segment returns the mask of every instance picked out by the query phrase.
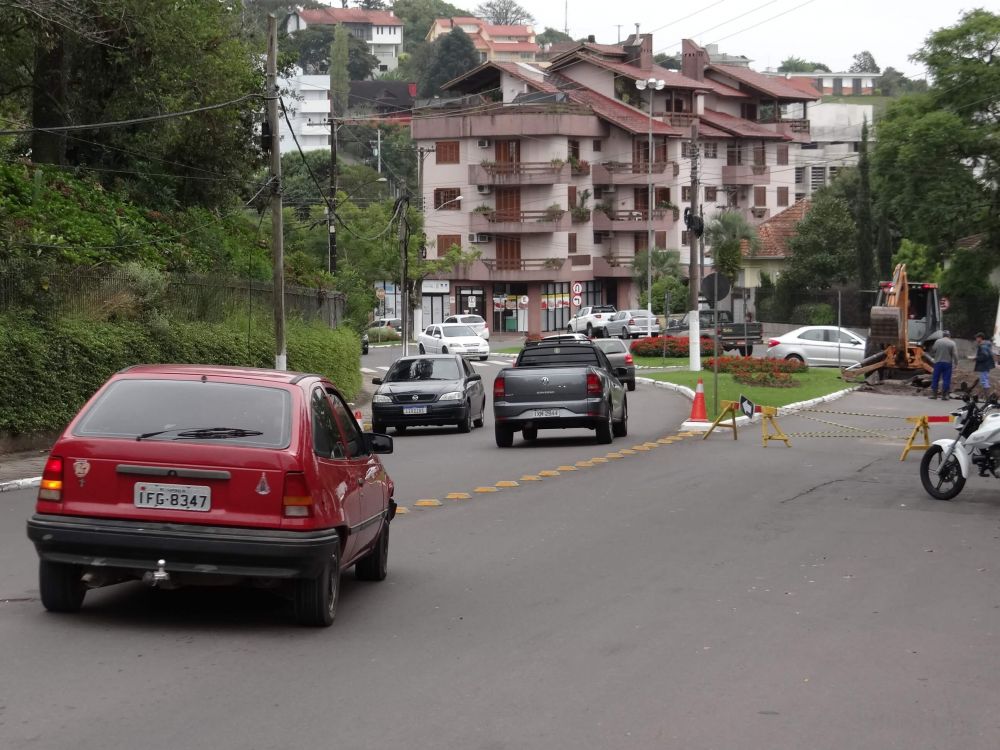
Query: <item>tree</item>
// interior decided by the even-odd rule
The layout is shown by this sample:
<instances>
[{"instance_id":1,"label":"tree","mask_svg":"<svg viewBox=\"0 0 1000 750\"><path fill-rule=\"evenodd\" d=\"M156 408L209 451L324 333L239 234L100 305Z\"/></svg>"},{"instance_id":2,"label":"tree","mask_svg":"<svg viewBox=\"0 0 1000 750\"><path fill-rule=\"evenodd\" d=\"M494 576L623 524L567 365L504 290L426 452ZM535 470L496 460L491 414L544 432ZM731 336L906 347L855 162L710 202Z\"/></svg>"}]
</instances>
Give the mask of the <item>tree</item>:
<instances>
[{"instance_id":1,"label":"tree","mask_svg":"<svg viewBox=\"0 0 1000 750\"><path fill-rule=\"evenodd\" d=\"M651 267L653 284L665 277L680 277L680 270L679 251L654 248L649 263ZM635 253L633 265L633 277L642 291L648 289L647 274L647 253L644 249Z\"/></svg>"},{"instance_id":2,"label":"tree","mask_svg":"<svg viewBox=\"0 0 1000 750\"><path fill-rule=\"evenodd\" d=\"M864 118L862 128L858 167L859 185L855 214L857 226L857 254L858 282L861 289L872 289L874 285L874 229L872 215L872 207L870 187L870 166L868 152L869 136L867 118Z\"/></svg>"},{"instance_id":3,"label":"tree","mask_svg":"<svg viewBox=\"0 0 1000 750\"><path fill-rule=\"evenodd\" d=\"M681 60L679 55L668 55L665 53L659 53L654 56L654 63L666 69L681 71Z\"/></svg>"},{"instance_id":4,"label":"tree","mask_svg":"<svg viewBox=\"0 0 1000 750\"><path fill-rule=\"evenodd\" d=\"M909 93L921 93L927 91L927 82L923 80L912 80L899 71L892 67L886 67L882 72L878 81L879 91L883 96L897 96Z\"/></svg>"},{"instance_id":5,"label":"tree","mask_svg":"<svg viewBox=\"0 0 1000 750\"><path fill-rule=\"evenodd\" d=\"M358 4L357 7L367 10L389 10L388 6L385 0L358 0Z\"/></svg>"},{"instance_id":6,"label":"tree","mask_svg":"<svg viewBox=\"0 0 1000 750\"><path fill-rule=\"evenodd\" d=\"M848 204L842 199L821 191L815 195L809 210L803 219L796 225L796 234L787 242L792 254L787 272L782 275L781 281L802 292L824 290L848 281L857 267L855 245L857 230Z\"/></svg>"},{"instance_id":7,"label":"tree","mask_svg":"<svg viewBox=\"0 0 1000 750\"><path fill-rule=\"evenodd\" d=\"M557 42L574 42L573 38L567 34L547 26L541 34L536 35L536 42L540 45L545 45Z\"/></svg>"},{"instance_id":8,"label":"tree","mask_svg":"<svg viewBox=\"0 0 1000 750\"><path fill-rule=\"evenodd\" d=\"M753 253L759 248L759 240L756 229L746 220L742 214L734 211L721 211L713 216L705 230L706 244L711 245L715 268L732 281L736 280L742 265L742 242L747 241Z\"/></svg>"},{"instance_id":9,"label":"tree","mask_svg":"<svg viewBox=\"0 0 1000 750\"><path fill-rule=\"evenodd\" d=\"M299 67L307 74L326 74L329 70L330 50L335 38L337 26L327 25L315 25L283 37L279 41L281 50L295 55ZM364 40L348 34L348 57L347 68L350 81L368 80L378 67L379 59L370 52L368 44Z\"/></svg>"},{"instance_id":10,"label":"tree","mask_svg":"<svg viewBox=\"0 0 1000 750\"><path fill-rule=\"evenodd\" d=\"M419 82L419 91L422 96L430 97L442 94L441 87L446 83L479 65L479 56L471 39L461 28L456 26L453 30L433 42L430 63Z\"/></svg>"},{"instance_id":11,"label":"tree","mask_svg":"<svg viewBox=\"0 0 1000 750\"><path fill-rule=\"evenodd\" d=\"M894 243L891 230L888 219L884 211L880 208L878 214L878 229L876 245L876 254L878 271L880 279L889 279L893 268L892 260Z\"/></svg>"},{"instance_id":12,"label":"tree","mask_svg":"<svg viewBox=\"0 0 1000 750\"><path fill-rule=\"evenodd\" d=\"M908 279L926 282L935 282L940 278L941 266L935 262L929 247L911 241L907 239L903 239L892 260L893 266L901 263L906 264Z\"/></svg>"},{"instance_id":13,"label":"tree","mask_svg":"<svg viewBox=\"0 0 1000 750\"><path fill-rule=\"evenodd\" d=\"M808 73L820 71L823 72L831 72L829 67L822 63L814 62L809 62L802 58L791 56L782 61L777 72Z\"/></svg>"},{"instance_id":14,"label":"tree","mask_svg":"<svg viewBox=\"0 0 1000 750\"><path fill-rule=\"evenodd\" d=\"M496 25L529 25L534 23L535 19L528 11L512 0L490 0L480 4L475 10L475 15Z\"/></svg>"},{"instance_id":15,"label":"tree","mask_svg":"<svg viewBox=\"0 0 1000 750\"><path fill-rule=\"evenodd\" d=\"M404 22L403 39L404 52L409 53L414 51L418 47L426 43L425 38L436 18L447 18L473 15L468 12L442 0L395 0L392 8L395 15ZM417 80L420 76L414 76L410 80Z\"/></svg>"},{"instance_id":16,"label":"tree","mask_svg":"<svg viewBox=\"0 0 1000 750\"><path fill-rule=\"evenodd\" d=\"M346 113L349 99L349 73L347 64L349 57L349 32L343 24L335 26L334 40L330 52L330 71L332 106L332 110L337 116L342 116Z\"/></svg>"},{"instance_id":17,"label":"tree","mask_svg":"<svg viewBox=\"0 0 1000 750\"><path fill-rule=\"evenodd\" d=\"M852 64L849 68L848 72L855 73L872 73L876 74L880 73L880 69L871 53L867 50L863 50L853 56L853 60Z\"/></svg>"}]
</instances>

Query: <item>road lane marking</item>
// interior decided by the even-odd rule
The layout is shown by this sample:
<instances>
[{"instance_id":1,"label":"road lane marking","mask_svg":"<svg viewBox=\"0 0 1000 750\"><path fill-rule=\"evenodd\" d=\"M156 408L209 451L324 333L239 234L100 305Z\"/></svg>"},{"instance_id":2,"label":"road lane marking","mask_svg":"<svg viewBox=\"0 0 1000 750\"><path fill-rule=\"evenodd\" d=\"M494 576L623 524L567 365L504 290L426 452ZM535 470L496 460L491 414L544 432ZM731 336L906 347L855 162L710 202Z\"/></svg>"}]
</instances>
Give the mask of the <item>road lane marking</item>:
<instances>
[{"instance_id":1,"label":"road lane marking","mask_svg":"<svg viewBox=\"0 0 1000 750\"><path fill-rule=\"evenodd\" d=\"M510 362L488 360L487 363L503 367L508 367L510 364Z\"/></svg>"},{"instance_id":2,"label":"road lane marking","mask_svg":"<svg viewBox=\"0 0 1000 750\"><path fill-rule=\"evenodd\" d=\"M362 373L369 374L373 374L377 371L366 367L363 367L359 369Z\"/></svg>"}]
</instances>

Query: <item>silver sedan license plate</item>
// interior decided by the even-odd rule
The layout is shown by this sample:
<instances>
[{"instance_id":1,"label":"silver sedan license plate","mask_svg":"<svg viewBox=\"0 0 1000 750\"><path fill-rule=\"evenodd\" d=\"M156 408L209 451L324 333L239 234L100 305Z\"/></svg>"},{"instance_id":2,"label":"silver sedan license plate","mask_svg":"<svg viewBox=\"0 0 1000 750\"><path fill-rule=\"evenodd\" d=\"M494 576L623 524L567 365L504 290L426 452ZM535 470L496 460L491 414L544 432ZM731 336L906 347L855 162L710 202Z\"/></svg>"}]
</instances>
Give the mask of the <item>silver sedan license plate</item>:
<instances>
[{"instance_id":1,"label":"silver sedan license plate","mask_svg":"<svg viewBox=\"0 0 1000 750\"><path fill-rule=\"evenodd\" d=\"M139 482L134 487L134 503L136 507L206 512L211 510L211 487L205 486L147 483Z\"/></svg>"}]
</instances>

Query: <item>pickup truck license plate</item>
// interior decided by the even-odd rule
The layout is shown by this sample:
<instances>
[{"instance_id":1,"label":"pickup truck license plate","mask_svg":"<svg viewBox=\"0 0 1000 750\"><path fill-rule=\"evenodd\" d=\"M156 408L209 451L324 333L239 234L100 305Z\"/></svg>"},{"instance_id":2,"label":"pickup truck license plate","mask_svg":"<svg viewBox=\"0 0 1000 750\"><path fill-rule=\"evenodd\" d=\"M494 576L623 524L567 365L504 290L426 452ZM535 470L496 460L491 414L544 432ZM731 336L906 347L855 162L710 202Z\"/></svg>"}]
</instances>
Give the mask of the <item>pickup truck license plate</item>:
<instances>
[{"instance_id":1,"label":"pickup truck license plate","mask_svg":"<svg viewBox=\"0 0 1000 750\"><path fill-rule=\"evenodd\" d=\"M403 413L406 415L418 415L427 413L427 406L407 406L403 408Z\"/></svg>"},{"instance_id":2,"label":"pickup truck license plate","mask_svg":"<svg viewBox=\"0 0 1000 750\"><path fill-rule=\"evenodd\" d=\"M559 409L535 409L533 412L533 417L538 418L557 417L559 414Z\"/></svg>"},{"instance_id":3,"label":"pickup truck license plate","mask_svg":"<svg viewBox=\"0 0 1000 750\"><path fill-rule=\"evenodd\" d=\"M206 512L211 510L211 488L207 486L164 484L139 482L134 487L134 506L145 508L160 508L190 511Z\"/></svg>"}]
</instances>

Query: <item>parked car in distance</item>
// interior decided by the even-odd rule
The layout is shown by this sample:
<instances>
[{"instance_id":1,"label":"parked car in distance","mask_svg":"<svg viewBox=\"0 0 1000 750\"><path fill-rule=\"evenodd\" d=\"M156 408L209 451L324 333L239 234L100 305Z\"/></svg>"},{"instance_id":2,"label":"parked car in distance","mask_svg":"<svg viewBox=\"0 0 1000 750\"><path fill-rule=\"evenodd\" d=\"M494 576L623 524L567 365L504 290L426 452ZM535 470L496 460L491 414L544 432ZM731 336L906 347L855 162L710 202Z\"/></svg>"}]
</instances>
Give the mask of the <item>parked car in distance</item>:
<instances>
[{"instance_id":1,"label":"parked car in distance","mask_svg":"<svg viewBox=\"0 0 1000 750\"><path fill-rule=\"evenodd\" d=\"M615 305L606 304L581 307L569 320L566 331L570 333L576 332L585 333L589 337L600 335L605 329L608 321L616 311Z\"/></svg>"},{"instance_id":2,"label":"parked car in distance","mask_svg":"<svg viewBox=\"0 0 1000 750\"><path fill-rule=\"evenodd\" d=\"M847 366L861 362L864 357L865 339L849 330L832 326L804 326L769 340L765 358L796 360L804 362L810 366Z\"/></svg>"},{"instance_id":3,"label":"parked car in distance","mask_svg":"<svg viewBox=\"0 0 1000 750\"><path fill-rule=\"evenodd\" d=\"M613 338L595 339L592 343L604 352L612 366L616 368L623 368L625 372L619 378L629 391L634 391L636 387L636 370L633 357L627 346L622 340Z\"/></svg>"},{"instance_id":4,"label":"parked car in distance","mask_svg":"<svg viewBox=\"0 0 1000 750\"><path fill-rule=\"evenodd\" d=\"M625 388L619 379L626 376L624 369L613 367L604 353L590 341L554 341L539 342L522 350L515 361L514 366L501 370L494 379L493 387L495 431L495 440L498 447L504 448L512 446L514 433L519 430L526 441L536 440L539 429L587 428L595 430L598 443L611 443L613 438L627 435L628 409Z\"/></svg>"},{"instance_id":5,"label":"parked car in distance","mask_svg":"<svg viewBox=\"0 0 1000 750\"><path fill-rule=\"evenodd\" d=\"M87 590L128 580L140 580L159 587L251 583L282 589L291 596L297 619L304 625L330 626L337 611L341 572L354 565L358 579L378 581L386 577L390 522L395 514L394 486L376 454L393 452L391 437L362 432L341 394L326 378L312 374L220 366L160 365L134 367L114 374L81 409L55 443L44 468L35 511L26 526L39 557L39 582L42 604L50 611L71 612L81 608Z\"/></svg>"},{"instance_id":6,"label":"parked car in distance","mask_svg":"<svg viewBox=\"0 0 1000 750\"><path fill-rule=\"evenodd\" d=\"M593 340L583 333L559 333L545 336L539 341L583 341L588 342ZM536 344L540 342L527 342Z\"/></svg>"},{"instance_id":7,"label":"parked car in distance","mask_svg":"<svg viewBox=\"0 0 1000 750\"><path fill-rule=\"evenodd\" d=\"M617 311L605 325L604 330L607 336L625 339L649 336L658 336L660 332L660 325L657 317L642 309L631 309Z\"/></svg>"},{"instance_id":8,"label":"parked car in distance","mask_svg":"<svg viewBox=\"0 0 1000 750\"><path fill-rule=\"evenodd\" d=\"M489 358L490 351L490 343L477 334L473 329L466 325L453 323L443 323L429 326L417 336L419 353L459 354L469 357L478 357L481 362Z\"/></svg>"},{"instance_id":9,"label":"parked car in distance","mask_svg":"<svg viewBox=\"0 0 1000 750\"><path fill-rule=\"evenodd\" d=\"M486 401L482 378L465 358L457 354L411 356L398 359L391 365L384 378L373 378L372 382L380 387L372 397L372 428L375 433L385 433L390 426L402 433L410 425L457 425L460 432L469 433L473 427L483 427Z\"/></svg>"},{"instance_id":10,"label":"parked car in distance","mask_svg":"<svg viewBox=\"0 0 1000 750\"><path fill-rule=\"evenodd\" d=\"M490 332L485 319L478 315L474 314L463 314L461 315L452 315L445 318L444 323L457 323L467 325L483 338L489 340L490 336Z\"/></svg>"},{"instance_id":11,"label":"parked car in distance","mask_svg":"<svg viewBox=\"0 0 1000 750\"><path fill-rule=\"evenodd\" d=\"M375 328L386 327L394 329L398 332L402 326L402 322L401 318L378 318L371 324L370 328Z\"/></svg>"}]
</instances>

